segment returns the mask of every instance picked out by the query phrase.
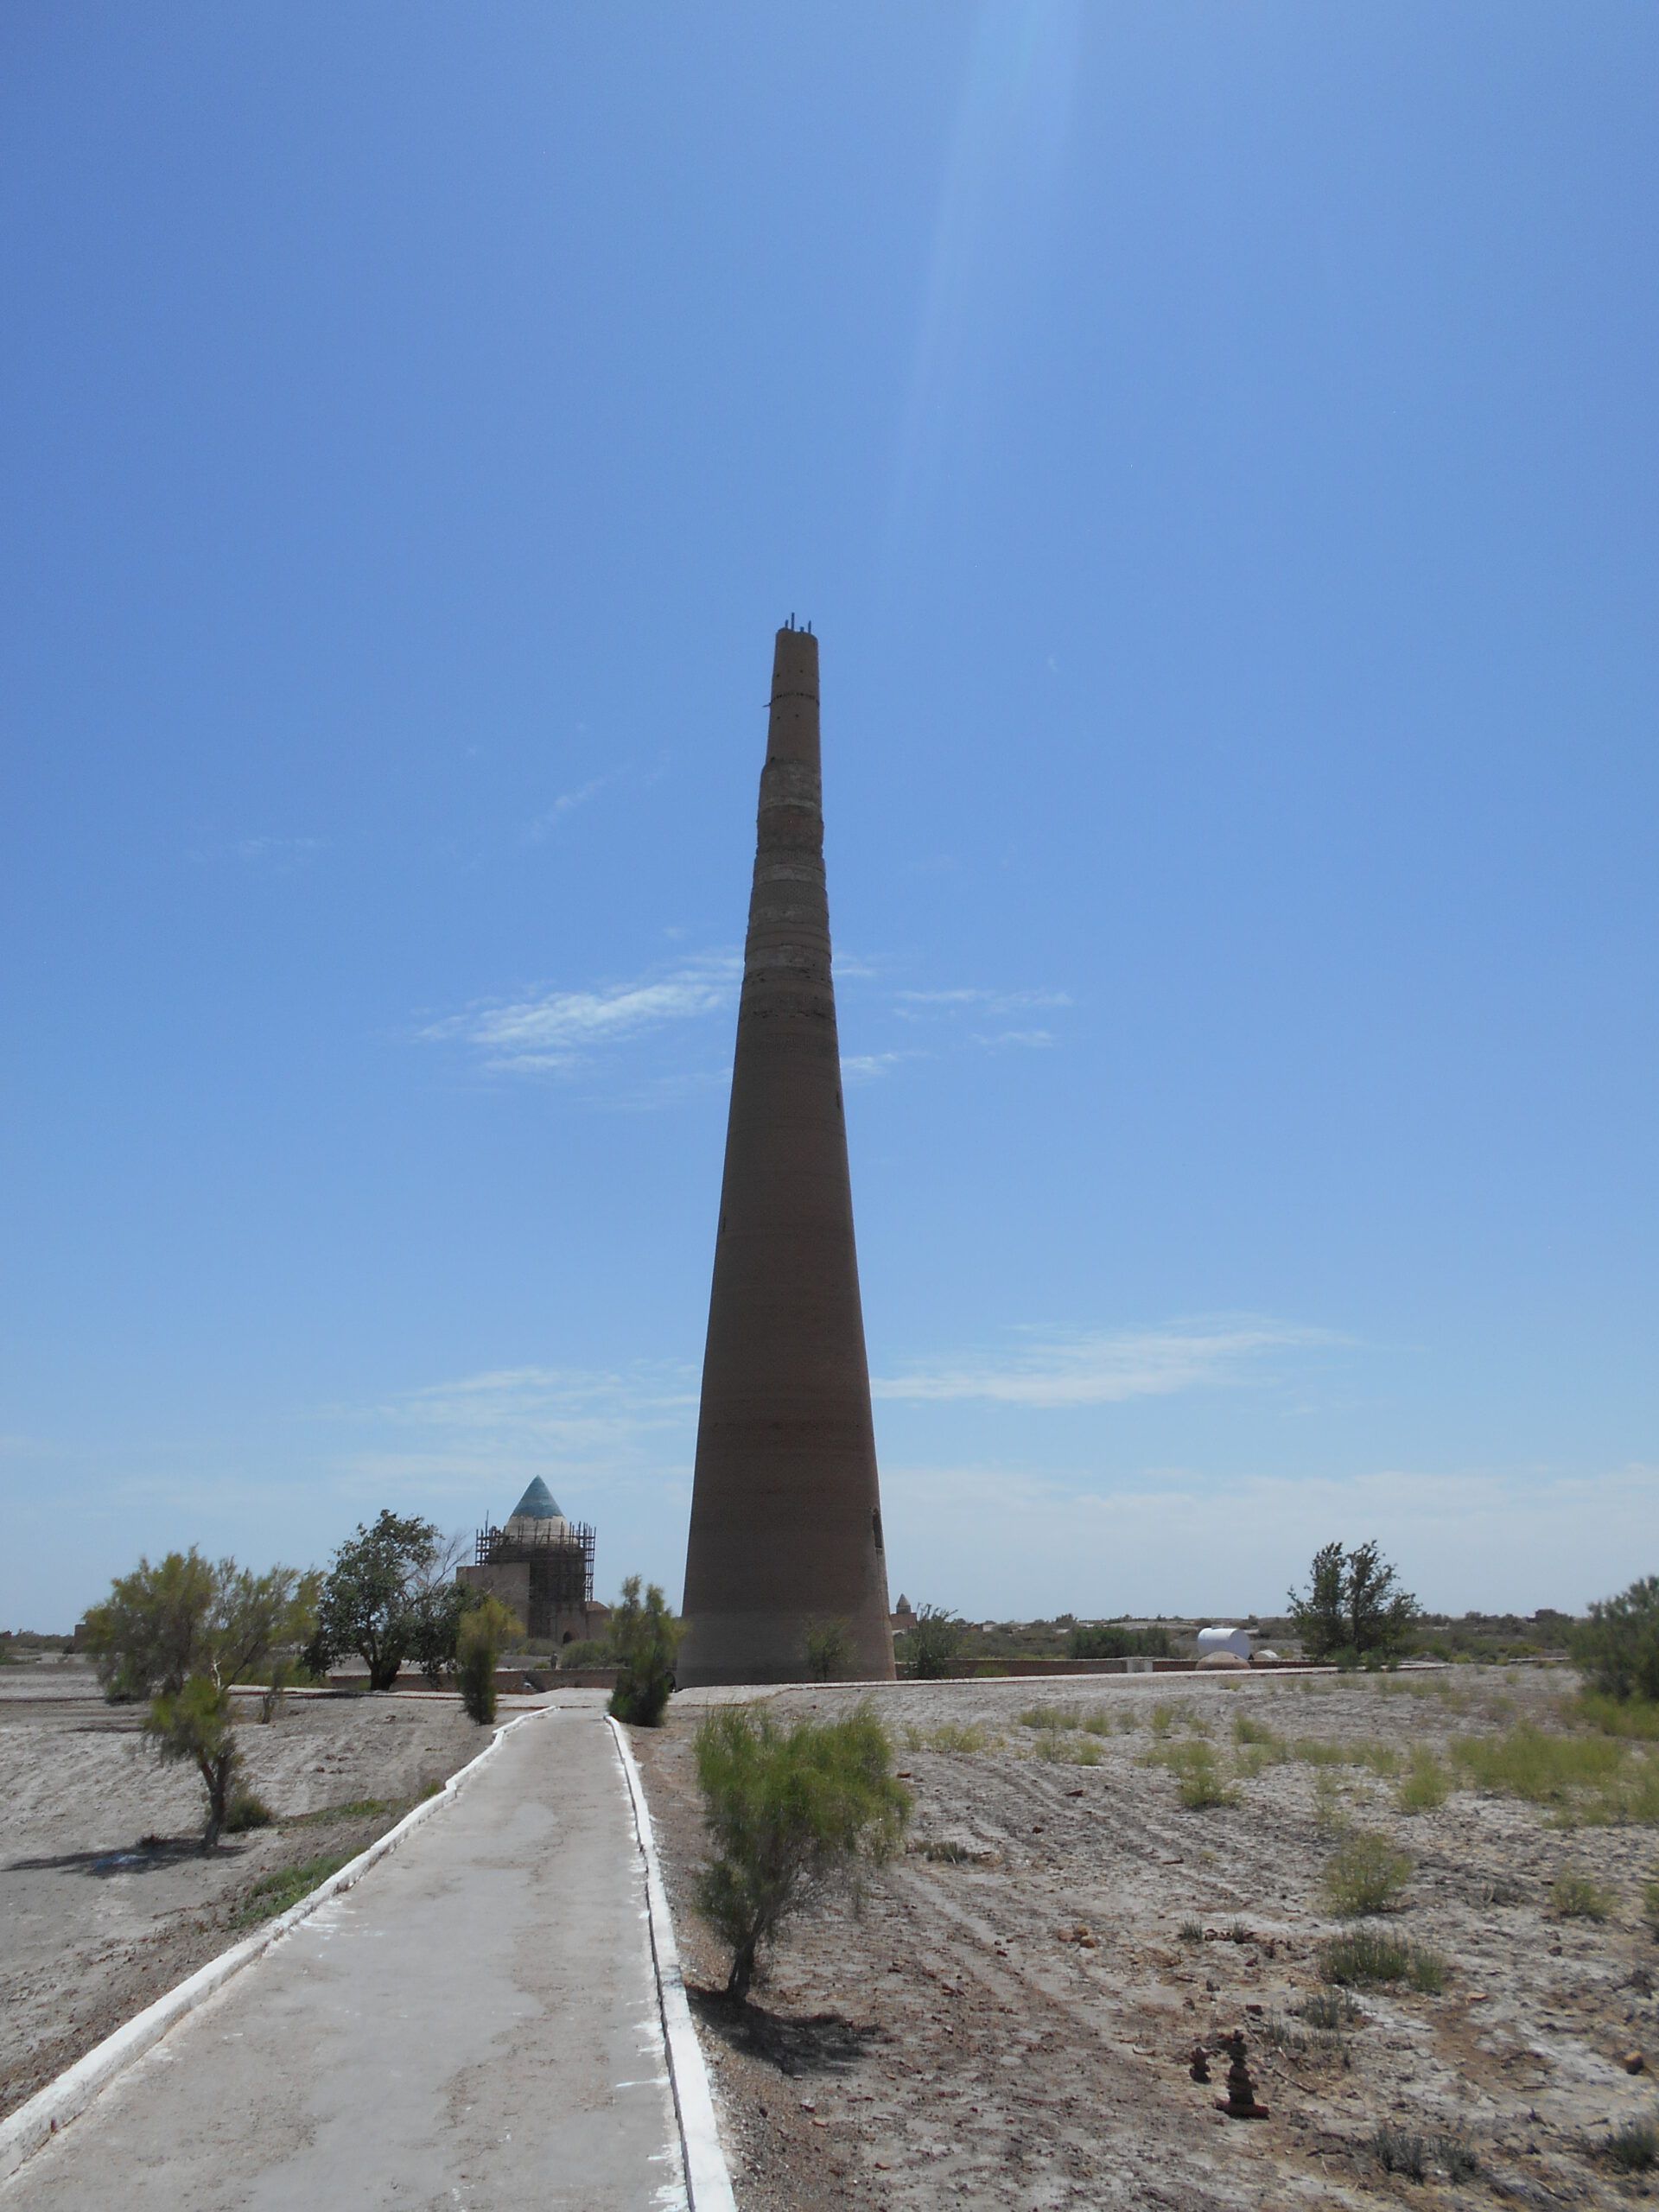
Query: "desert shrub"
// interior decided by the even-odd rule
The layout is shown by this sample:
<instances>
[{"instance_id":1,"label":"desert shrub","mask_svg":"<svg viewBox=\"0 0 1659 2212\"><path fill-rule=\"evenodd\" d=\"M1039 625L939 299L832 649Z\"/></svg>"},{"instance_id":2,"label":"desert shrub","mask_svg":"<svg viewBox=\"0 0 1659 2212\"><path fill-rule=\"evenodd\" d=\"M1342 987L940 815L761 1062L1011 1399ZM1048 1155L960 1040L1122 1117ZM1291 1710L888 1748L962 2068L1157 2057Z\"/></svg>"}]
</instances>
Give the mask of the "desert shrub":
<instances>
[{"instance_id":1,"label":"desert shrub","mask_svg":"<svg viewBox=\"0 0 1659 2212\"><path fill-rule=\"evenodd\" d=\"M986 1729L980 1725L946 1722L928 1732L908 1727L906 1732L907 1749L927 1750L950 1755L973 1755L990 1749L993 1740Z\"/></svg>"},{"instance_id":2,"label":"desert shrub","mask_svg":"<svg viewBox=\"0 0 1659 2212\"><path fill-rule=\"evenodd\" d=\"M1414 2181L1421 2182L1427 2177L1426 2147L1422 2135L1386 2125L1377 2130L1372 2143L1373 2152L1385 2172L1402 2174Z\"/></svg>"},{"instance_id":3,"label":"desert shrub","mask_svg":"<svg viewBox=\"0 0 1659 2212\"><path fill-rule=\"evenodd\" d=\"M1659 2156L1659 2133L1650 2121L1638 2120L1628 2122L1612 2133L1606 2145L1607 2154L1613 2163L1628 2171L1645 2171L1652 2168Z\"/></svg>"},{"instance_id":4,"label":"desert shrub","mask_svg":"<svg viewBox=\"0 0 1659 2212\"><path fill-rule=\"evenodd\" d=\"M1659 1575L1638 1579L1617 1597L1591 1604L1587 1620L1573 1625L1569 1639L1573 1655L1593 1689L1622 1702L1636 1694L1649 1700L1659 1700Z\"/></svg>"},{"instance_id":5,"label":"desert shrub","mask_svg":"<svg viewBox=\"0 0 1659 2212\"><path fill-rule=\"evenodd\" d=\"M1233 1735L1236 1744L1242 1745L1277 1745L1281 1740L1271 1727L1264 1722L1256 1720L1244 1711L1235 1713L1233 1723Z\"/></svg>"},{"instance_id":6,"label":"desert shrub","mask_svg":"<svg viewBox=\"0 0 1659 2212\"><path fill-rule=\"evenodd\" d=\"M1345 1837L1324 1870L1323 1885L1333 1910L1341 1917L1357 1917L1392 1910L1397 1904L1409 1877L1412 1863L1408 1855L1389 1844L1386 1838L1372 1831L1360 1830Z\"/></svg>"},{"instance_id":7,"label":"desert shrub","mask_svg":"<svg viewBox=\"0 0 1659 2212\"><path fill-rule=\"evenodd\" d=\"M268 1873L254 1882L243 1905L235 1916L235 1925L245 1927L256 1925L288 1910L346 1864L353 1853L342 1852L318 1858L303 1865Z\"/></svg>"},{"instance_id":8,"label":"desert shrub","mask_svg":"<svg viewBox=\"0 0 1659 2212\"><path fill-rule=\"evenodd\" d=\"M1186 1809L1201 1810L1233 1802L1236 1794L1225 1780L1210 1743L1199 1741L1156 1746L1142 1758L1141 1764L1166 1765L1176 1775L1179 1800Z\"/></svg>"},{"instance_id":9,"label":"desert shrub","mask_svg":"<svg viewBox=\"0 0 1659 2212\"><path fill-rule=\"evenodd\" d=\"M1170 1641L1167 1630L1156 1623L1141 1629L1130 1629L1117 1624L1102 1624L1072 1628L1068 1637L1067 1655L1073 1659L1103 1659L1131 1656L1170 1656Z\"/></svg>"},{"instance_id":10,"label":"desert shrub","mask_svg":"<svg viewBox=\"0 0 1659 2212\"><path fill-rule=\"evenodd\" d=\"M904 1656L908 1673L916 1679L941 1679L946 1675L959 1650L966 1626L957 1615L925 1603L915 1614L913 1624L906 1633Z\"/></svg>"},{"instance_id":11,"label":"desert shrub","mask_svg":"<svg viewBox=\"0 0 1659 2212\"><path fill-rule=\"evenodd\" d=\"M1179 1935L1180 1941L1202 1944L1205 1931L1202 1922L1189 1916L1180 1923Z\"/></svg>"},{"instance_id":12,"label":"desert shrub","mask_svg":"<svg viewBox=\"0 0 1659 2212\"><path fill-rule=\"evenodd\" d=\"M1295 2008L1299 2016L1311 2027L1321 2032L1338 2032L1363 2020L1363 2013L1344 1988L1333 1987L1313 1993Z\"/></svg>"},{"instance_id":13,"label":"desert shrub","mask_svg":"<svg viewBox=\"0 0 1659 2212\"><path fill-rule=\"evenodd\" d=\"M1402 1810L1413 1815L1436 1808L1445 1802L1449 1788L1449 1781L1437 1755L1430 1746L1419 1745L1412 1750L1408 1772L1400 1783L1397 1799Z\"/></svg>"},{"instance_id":14,"label":"desert shrub","mask_svg":"<svg viewBox=\"0 0 1659 2212\"><path fill-rule=\"evenodd\" d=\"M1549 1734L1524 1721L1503 1736L1459 1738L1450 1748L1452 1760L1477 1787L1537 1803L1571 1808L1587 1794L1593 1798L1616 1786L1627 1755L1622 1745L1613 1738Z\"/></svg>"},{"instance_id":15,"label":"desert shrub","mask_svg":"<svg viewBox=\"0 0 1659 2212\"><path fill-rule=\"evenodd\" d=\"M1438 2154L1452 2183L1458 2183L1474 2179L1480 2173L1480 2160L1471 2147L1461 2139L1443 2136L1438 2145Z\"/></svg>"},{"instance_id":16,"label":"desert shrub","mask_svg":"<svg viewBox=\"0 0 1659 2212\"><path fill-rule=\"evenodd\" d=\"M661 1586L650 1584L641 1599L641 1578L635 1574L623 1582L621 1599L611 1616L610 1638L619 1673L607 1708L614 1717L632 1726L659 1726L674 1687L674 1667L684 1627L669 1611Z\"/></svg>"},{"instance_id":17,"label":"desert shrub","mask_svg":"<svg viewBox=\"0 0 1659 2212\"><path fill-rule=\"evenodd\" d=\"M275 1815L263 1799L251 1789L243 1788L232 1790L227 1807L224 1825L226 1833L238 1833L270 1827L275 1824Z\"/></svg>"},{"instance_id":18,"label":"desert shrub","mask_svg":"<svg viewBox=\"0 0 1659 2212\"><path fill-rule=\"evenodd\" d=\"M1406 1981L1423 1993L1437 1994L1445 1987L1445 1963L1432 1951L1409 1945L1384 1931L1362 1928L1328 1941L1320 1949L1319 1969L1323 1980L1338 1986L1368 1986Z\"/></svg>"},{"instance_id":19,"label":"desert shrub","mask_svg":"<svg viewBox=\"0 0 1659 2212\"><path fill-rule=\"evenodd\" d=\"M1613 1900L1592 1879L1579 1872L1565 1872L1556 1877L1551 1886L1551 1905L1560 1917L1585 1917L1599 1922L1607 1919L1613 1910Z\"/></svg>"},{"instance_id":20,"label":"desert shrub","mask_svg":"<svg viewBox=\"0 0 1659 2212\"><path fill-rule=\"evenodd\" d=\"M455 1639L455 1669L463 1708L476 1724L486 1726L493 1723L497 1709L496 1670L501 1650L508 1638L522 1632L520 1624L509 1608L493 1595L486 1595L481 1601L468 1606L461 1616Z\"/></svg>"},{"instance_id":21,"label":"desert shrub","mask_svg":"<svg viewBox=\"0 0 1659 2212\"><path fill-rule=\"evenodd\" d=\"M880 1720L867 1706L832 1723L800 1720L785 1728L764 1710L731 1706L708 1713L697 1730L694 1753L715 1854L696 1885L699 1908L732 1952L728 1994L739 2002L746 1999L761 1945L771 1943L784 1919L830 1887L854 1879L861 1862L884 1859L897 1848L910 1814L910 1795L893 1774L892 1745Z\"/></svg>"},{"instance_id":22,"label":"desert shrub","mask_svg":"<svg viewBox=\"0 0 1659 2212\"><path fill-rule=\"evenodd\" d=\"M612 1651L609 1638L586 1638L575 1640L562 1648L557 1655L557 1665L563 1669L607 1669L612 1662Z\"/></svg>"},{"instance_id":23,"label":"desert shrub","mask_svg":"<svg viewBox=\"0 0 1659 2212\"><path fill-rule=\"evenodd\" d=\"M1634 1694L1622 1701L1599 1690L1587 1688L1561 1704L1560 1712L1567 1726L1590 1729L1609 1736L1649 1741L1659 1740L1659 1703Z\"/></svg>"},{"instance_id":24,"label":"desert shrub","mask_svg":"<svg viewBox=\"0 0 1659 2212\"><path fill-rule=\"evenodd\" d=\"M805 1634L805 1654L808 1670L813 1678L822 1682L842 1678L854 1658L854 1643L851 1623L844 1618L809 1619Z\"/></svg>"},{"instance_id":25,"label":"desert shrub","mask_svg":"<svg viewBox=\"0 0 1659 2212\"><path fill-rule=\"evenodd\" d=\"M1094 1766L1101 1763L1103 1755L1097 1743L1089 1735L1052 1730L1039 1733L1034 1748L1037 1758L1046 1762Z\"/></svg>"},{"instance_id":26,"label":"desert shrub","mask_svg":"<svg viewBox=\"0 0 1659 2212\"><path fill-rule=\"evenodd\" d=\"M1047 1732L1079 1730L1096 1736L1104 1736L1112 1732L1113 1722L1110 1713L1097 1708L1090 1712L1051 1705L1027 1708L1019 1715L1021 1725L1031 1729Z\"/></svg>"}]
</instances>

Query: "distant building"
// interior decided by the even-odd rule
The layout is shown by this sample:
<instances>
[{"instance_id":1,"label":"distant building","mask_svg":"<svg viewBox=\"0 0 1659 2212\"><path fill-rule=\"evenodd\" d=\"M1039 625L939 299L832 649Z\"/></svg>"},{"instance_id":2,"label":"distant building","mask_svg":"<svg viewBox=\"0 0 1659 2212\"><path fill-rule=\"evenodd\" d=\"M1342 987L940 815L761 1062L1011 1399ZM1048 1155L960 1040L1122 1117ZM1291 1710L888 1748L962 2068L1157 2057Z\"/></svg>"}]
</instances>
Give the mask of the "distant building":
<instances>
[{"instance_id":1,"label":"distant building","mask_svg":"<svg viewBox=\"0 0 1659 2212\"><path fill-rule=\"evenodd\" d=\"M474 1564L457 1570L458 1581L492 1594L513 1611L531 1640L550 1640L555 1647L605 1634L610 1609L593 1602L595 1533L592 1526L566 1518L540 1477L532 1479L503 1528L488 1523L477 1534Z\"/></svg>"},{"instance_id":2,"label":"distant building","mask_svg":"<svg viewBox=\"0 0 1659 2212\"><path fill-rule=\"evenodd\" d=\"M890 1618L890 1626L895 1634L906 1631L914 1625L915 1616L907 1596L901 1592Z\"/></svg>"}]
</instances>

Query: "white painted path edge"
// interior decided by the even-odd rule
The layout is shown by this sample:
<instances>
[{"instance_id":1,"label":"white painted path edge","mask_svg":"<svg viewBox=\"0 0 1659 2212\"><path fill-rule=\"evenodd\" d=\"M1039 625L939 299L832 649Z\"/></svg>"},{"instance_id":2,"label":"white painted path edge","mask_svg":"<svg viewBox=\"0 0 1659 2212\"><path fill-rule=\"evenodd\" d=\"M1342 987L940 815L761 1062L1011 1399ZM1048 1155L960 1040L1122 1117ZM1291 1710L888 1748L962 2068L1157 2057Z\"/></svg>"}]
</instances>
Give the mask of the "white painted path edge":
<instances>
[{"instance_id":1,"label":"white painted path edge","mask_svg":"<svg viewBox=\"0 0 1659 2212\"><path fill-rule=\"evenodd\" d=\"M626 1735L614 1718L607 1715L632 1799L636 1833L645 1868L651 1942L676 2108L678 2118L691 2212L736 2212L731 2181L720 2142L709 2082L688 2004L667 1895L654 1842L651 1817L639 1771Z\"/></svg>"},{"instance_id":2,"label":"white painted path edge","mask_svg":"<svg viewBox=\"0 0 1659 2212\"><path fill-rule=\"evenodd\" d=\"M86 2109L111 2081L157 2044L175 2024L334 1896L352 1887L378 1860L396 1848L410 1832L450 1802L461 1787L498 1750L505 1734L556 1708L542 1708L505 1723L477 1757L447 1779L441 1792L418 1803L395 1826L281 1916L209 1962L128 2021L30 2099L0 2126L0 2183L10 2177L42 2144Z\"/></svg>"}]
</instances>

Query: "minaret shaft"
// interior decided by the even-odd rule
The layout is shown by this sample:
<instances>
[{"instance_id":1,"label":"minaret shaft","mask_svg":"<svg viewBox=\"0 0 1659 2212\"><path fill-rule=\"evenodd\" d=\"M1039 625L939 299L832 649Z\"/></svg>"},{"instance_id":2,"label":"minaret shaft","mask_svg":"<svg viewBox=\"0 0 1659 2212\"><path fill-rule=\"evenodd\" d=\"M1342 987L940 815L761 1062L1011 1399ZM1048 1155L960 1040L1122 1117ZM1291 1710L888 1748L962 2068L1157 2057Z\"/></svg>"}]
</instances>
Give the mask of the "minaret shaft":
<instances>
[{"instance_id":1,"label":"minaret shaft","mask_svg":"<svg viewBox=\"0 0 1659 2212\"><path fill-rule=\"evenodd\" d=\"M853 1223L823 851L817 639L791 627L778 633L707 1339L683 1608L690 1627L677 1675L682 1685L804 1679L809 1622L844 1621L851 1637L853 1677L890 1681L893 1668L874 1433Z\"/></svg>"}]
</instances>

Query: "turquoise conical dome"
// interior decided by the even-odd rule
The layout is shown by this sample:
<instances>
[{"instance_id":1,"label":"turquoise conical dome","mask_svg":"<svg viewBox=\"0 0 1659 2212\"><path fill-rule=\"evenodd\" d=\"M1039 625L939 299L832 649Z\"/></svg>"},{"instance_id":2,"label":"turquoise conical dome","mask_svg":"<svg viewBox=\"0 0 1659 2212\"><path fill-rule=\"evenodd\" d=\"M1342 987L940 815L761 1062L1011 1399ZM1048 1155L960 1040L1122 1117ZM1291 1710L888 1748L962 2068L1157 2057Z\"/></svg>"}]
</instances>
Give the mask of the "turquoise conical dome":
<instances>
[{"instance_id":1,"label":"turquoise conical dome","mask_svg":"<svg viewBox=\"0 0 1659 2212\"><path fill-rule=\"evenodd\" d=\"M564 1518L560 1509L542 1478L537 1478L531 1480L514 1510L511 1519L550 1520Z\"/></svg>"}]
</instances>

